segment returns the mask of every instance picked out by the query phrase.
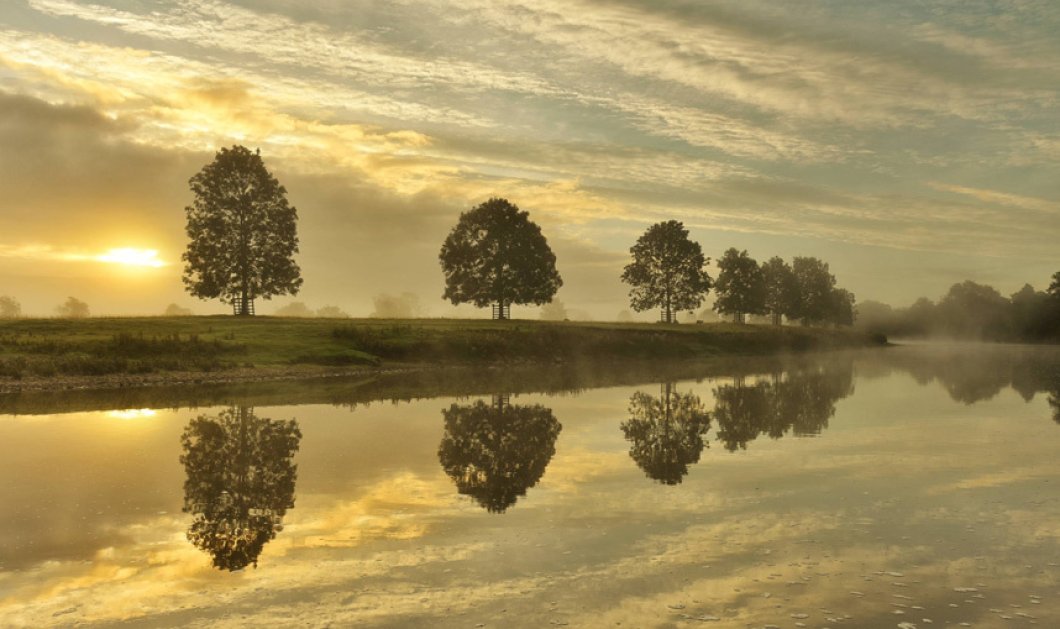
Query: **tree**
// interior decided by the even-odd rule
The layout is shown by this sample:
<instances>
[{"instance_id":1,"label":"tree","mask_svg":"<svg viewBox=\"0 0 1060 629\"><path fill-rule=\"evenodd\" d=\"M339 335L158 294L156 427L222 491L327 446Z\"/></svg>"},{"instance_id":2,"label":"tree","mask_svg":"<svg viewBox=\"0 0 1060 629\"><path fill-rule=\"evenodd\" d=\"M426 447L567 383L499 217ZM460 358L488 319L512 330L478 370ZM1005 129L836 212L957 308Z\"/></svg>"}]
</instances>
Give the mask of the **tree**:
<instances>
[{"instance_id":1,"label":"tree","mask_svg":"<svg viewBox=\"0 0 1060 629\"><path fill-rule=\"evenodd\" d=\"M0 319L11 319L21 317L21 305L15 298L8 296L0 296Z\"/></svg>"},{"instance_id":2,"label":"tree","mask_svg":"<svg viewBox=\"0 0 1060 629\"><path fill-rule=\"evenodd\" d=\"M621 278L623 282L631 285L630 296L631 307L638 312L657 307L662 308L662 321L666 323L676 323L676 312L697 309L714 284L705 269L708 259L704 257L700 245L688 238L688 232L681 222L672 220L655 224L648 228L630 250L633 260L625 268Z\"/></svg>"},{"instance_id":3,"label":"tree","mask_svg":"<svg viewBox=\"0 0 1060 629\"><path fill-rule=\"evenodd\" d=\"M570 318L564 303L557 299L541 307L540 317L542 320L557 321L562 321Z\"/></svg>"},{"instance_id":4,"label":"tree","mask_svg":"<svg viewBox=\"0 0 1060 629\"><path fill-rule=\"evenodd\" d=\"M175 303L172 303L168 305L163 314L168 317L181 317L192 316L193 314L192 310L181 306Z\"/></svg>"},{"instance_id":5,"label":"tree","mask_svg":"<svg viewBox=\"0 0 1060 629\"><path fill-rule=\"evenodd\" d=\"M337 306L328 305L321 308L316 311L316 316L322 318L348 318L351 316Z\"/></svg>"},{"instance_id":6,"label":"tree","mask_svg":"<svg viewBox=\"0 0 1060 629\"><path fill-rule=\"evenodd\" d=\"M1010 297L1013 324L1019 338L1029 340L1060 340L1060 272L1053 275L1053 281L1046 292L1037 292L1028 284Z\"/></svg>"},{"instance_id":7,"label":"tree","mask_svg":"<svg viewBox=\"0 0 1060 629\"><path fill-rule=\"evenodd\" d=\"M183 511L194 516L186 537L197 547L211 555L215 568L233 571L255 564L265 544L273 539L282 526L282 519L288 509L293 508L297 466L291 461L299 448L301 433L295 420L275 420L258 417L247 407L232 407L215 417L202 415L190 421L181 438L183 452L179 459L186 471Z\"/></svg>"},{"instance_id":8,"label":"tree","mask_svg":"<svg viewBox=\"0 0 1060 629\"><path fill-rule=\"evenodd\" d=\"M89 306L84 302L76 298L71 296L62 304L56 308L57 315L62 318L86 318L90 316Z\"/></svg>"},{"instance_id":9,"label":"tree","mask_svg":"<svg viewBox=\"0 0 1060 629\"><path fill-rule=\"evenodd\" d=\"M191 294L202 299L220 298L221 302L235 304L240 315L252 314L251 305L254 299L286 294L296 295L302 283L299 267L292 257L298 252L298 239L296 231L297 210L287 202L286 190L266 168L260 154L238 145L228 149L222 148L211 163L190 179L190 186L195 198L191 206L186 207L188 246L182 257L185 262L183 281Z\"/></svg>"},{"instance_id":10,"label":"tree","mask_svg":"<svg viewBox=\"0 0 1060 629\"><path fill-rule=\"evenodd\" d=\"M831 294L831 299L830 318L831 322L838 326L840 325L849 326L853 325L855 318L855 295L848 290L841 288L835 288Z\"/></svg>"},{"instance_id":11,"label":"tree","mask_svg":"<svg viewBox=\"0 0 1060 629\"><path fill-rule=\"evenodd\" d=\"M765 312L766 288L762 271L755 260L748 255L746 251L739 251L734 248L729 248L718 261L719 272L715 287L715 308L719 313L733 315L733 322L742 323L744 314L761 314Z\"/></svg>"},{"instance_id":12,"label":"tree","mask_svg":"<svg viewBox=\"0 0 1060 629\"><path fill-rule=\"evenodd\" d=\"M797 298L797 288L794 275L791 268L782 258L775 256L761 266L763 276L765 311L772 316L773 325L781 325L783 316L791 314L793 304Z\"/></svg>"},{"instance_id":13,"label":"tree","mask_svg":"<svg viewBox=\"0 0 1060 629\"><path fill-rule=\"evenodd\" d=\"M697 463L705 446L704 436L710 429L710 416L699 397L691 393L682 394L673 390L673 385L669 383L663 385L662 395L658 397L639 391L632 395L629 405L630 418L620 425L627 441L631 442L629 454L648 477L667 485L677 485L688 472L688 465Z\"/></svg>"},{"instance_id":14,"label":"tree","mask_svg":"<svg viewBox=\"0 0 1060 629\"><path fill-rule=\"evenodd\" d=\"M1060 271L1058 271L1052 275L1052 280L1046 292L1051 296L1056 299L1060 299Z\"/></svg>"},{"instance_id":15,"label":"tree","mask_svg":"<svg viewBox=\"0 0 1060 629\"><path fill-rule=\"evenodd\" d=\"M529 214L503 198L492 198L467 212L463 213L443 244L439 257L446 285L443 296L454 304L469 303L481 308L491 304L496 304L499 319L507 318L510 304L526 304L541 305L550 302L563 283L555 265L556 259L538 225L528 219Z\"/></svg>"},{"instance_id":16,"label":"tree","mask_svg":"<svg viewBox=\"0 0 1060 629\"><path fill-rule=\"evenodd\" d=\"M895 309L891 306L878 301L869 300L856 303L856 325L860 328L872 332L886 334L890 334L894 332L897 320Z\"/></svg>"},{"instance_id":17,"label":"tree","mask_svg":"<svg viewBox=\"0 0 1060 629\"><path fill-rule=\"evenodd\" d=\"M1041 322L1041 313L1047 311L1050 299L1048 293L1038 292L1029 284L1025 284L1021 289L1010 296L1010 317L1014 331L1021 337L1039 337Z\"/></svg>"},{"instance_id":18,"label":"tree","mask_svg":"<svg viewBox=\"0 0 1060 629\"><path fill-rule=\"evenodd\" d=\"M791 304L791 316L801 320L804 325L827 321L832 311L835 279L829 270L828 264L814 257L794 257L792 268L798 298Z\"/></svg>"},{"instance_id":19,"label":"tree","mask_svg":"<svg viewBox=\"0 0 1060 629\"><path fill-rule=\"evenodd\" d=\"M508 404L503 396L495 396L492 406L479 401L472 405L453 405L443 411L445 430L438 452L440 462L447 475L454 481L460 494L471 496L490 513L503 513L540 480L555 451L555 442L562 427L550 409L540 405L526 406Z\"/></svg>"},{"instance_id":20,"label":"tree","mask_svg":"<svg viewBox=\"0 0 1060 629\"><path fill-rule=\"evenodd\" d=\"M904 317L906 321L904 328L904 333L909 334L927 334L937 329L939 322L938 306L931 299L924 297L920 297L904 311Z\"/></svg>"},{"instance_id":21,"label":"tree","mask_svg":"<svg viewBox=\"0 0 1060 629\"><path fill-rule=\"evenodd\" d=\"M405 292L400 295L380 294L373 298L374 310L371 314L371 318L406 319L421 317L423 312L418 295L410 292Z\"/></svg>"},{"instance_id":22,"label":"tree","mask_svg":"<svg viewBox=\"0 0 1060 629\"><path fill-rule=\"evenodd\" d=\"M941 321L946 333L958 337L991 339L996 340L1004 338L1010 333L1009 316L1010 302L995 289L969 280L952 285L947 293L937 305Z\"/></svg>"},{"instance_id":23,"label":"tree","mask_svg":"<svg viewBox=\"0 0 1060 629\"><path fill-rule=\"evenodd\" d=\"M310 318L315 315L314 311L309 308L304 302L298 301L294 301L277 309L273 314L279 317L306 318Z\"/></svg>"}]
</instances>

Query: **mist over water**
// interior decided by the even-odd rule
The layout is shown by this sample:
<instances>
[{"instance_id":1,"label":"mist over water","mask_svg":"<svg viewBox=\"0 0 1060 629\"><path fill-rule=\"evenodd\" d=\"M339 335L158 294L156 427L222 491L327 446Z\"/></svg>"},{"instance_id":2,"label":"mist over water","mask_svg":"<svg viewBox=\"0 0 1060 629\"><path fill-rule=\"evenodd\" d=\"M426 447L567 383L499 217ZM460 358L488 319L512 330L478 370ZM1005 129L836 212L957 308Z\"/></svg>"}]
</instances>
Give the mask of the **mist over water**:
<instances>
[{"instance_id":1,"label":"mist over water","mask_svg":"<svg viewBox=\"0 0 1060 629\"><path fill-rule=\"evenodd\" d=\"M524 369L254 388L166 391L6 397L0 400L1 496L8 514L0 524L0 624L5 626L132 625L279 625L296 616L322 625L395 626L682 626L683 622L735 627L773 625L893 627L902 622L940 626L1053 626L1060 622L1060 465L1060 350L1044 347L919 344L877 351L729 360L690 365Z\"/></svg>"}]
</instances>

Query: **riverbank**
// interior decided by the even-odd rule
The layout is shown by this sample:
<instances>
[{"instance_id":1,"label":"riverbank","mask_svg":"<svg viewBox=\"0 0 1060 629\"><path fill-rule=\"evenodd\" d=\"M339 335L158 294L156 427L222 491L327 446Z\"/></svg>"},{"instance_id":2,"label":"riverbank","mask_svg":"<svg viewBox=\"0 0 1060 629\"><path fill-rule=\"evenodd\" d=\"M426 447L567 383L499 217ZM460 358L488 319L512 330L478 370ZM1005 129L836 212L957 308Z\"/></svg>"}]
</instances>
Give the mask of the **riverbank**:
<instances>
[{"instance_id":1,"label":"riverbank","mask_svg":"<svg viewBox=\"0 0 1060 629\"><path fill-rule=\"evenodd\" d=\"M0 322L0 390L58 390L299 379L458 365L569 363L587 360L694 360L730 355L764 355L880 345L880 339L848 330L720 323L671 325L632 323L452 320L313 319L215 316L13 320Z\"/></svg>"}]
</instances>

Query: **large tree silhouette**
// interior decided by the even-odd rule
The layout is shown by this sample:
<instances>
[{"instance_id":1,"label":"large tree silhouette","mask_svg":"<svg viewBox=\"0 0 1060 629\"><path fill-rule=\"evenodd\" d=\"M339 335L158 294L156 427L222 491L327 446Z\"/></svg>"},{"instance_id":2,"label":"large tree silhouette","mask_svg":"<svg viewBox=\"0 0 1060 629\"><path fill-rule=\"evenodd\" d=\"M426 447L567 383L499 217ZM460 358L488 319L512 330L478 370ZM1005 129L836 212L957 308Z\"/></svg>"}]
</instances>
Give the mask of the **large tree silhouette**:
<instances>
[{"instance_id":1,"label":"large tree silhouette","mask_svg":"<svg viewBox=\"0 0 1060 629\"><path fill-rule=\"evenodd\" d=\"M831 294L829 319L837 326L848 326L853 325L855 318L855 304L856 300L855 296L851 291L841 288L834 288Z\"/></svg>"},{"instance_id":2,"label":"large tree silhouette","mask_svg":"<svg viewBox=\"0 0 1060 629\"><path fill-rule=\"evenodd\" d=\"M297 293L302 283L300 271L292 256L299 251L296 229L297 212L287 201L285 189L267 170L259 153L238 145L228 149L222 148L211 163L190 179L190 185L195 197L192 205L186 208L189 243L183 257L185 264L183 280L190 294L203 299L219 298L224 303L234 304L238 314L251 315L253 299Z\"/></svg>"},{"instance_id":3,"label":"large tree silhouette","mask_svg":"<svg viewBox=\"0 0 1060 629\"><path fill-rule=\"evenodd\" d=\"M540 480L555 451L555 442L562 427L550 409L540 405L526 406L508 404L503 397L497 396L491 406L481 401L471 405L454 405L443 411L445 432L439 447L439 460L446 473L455 483L460 494L471 496L490 513L503 513Z\"/></svg>"},{"instance_id":4,"label":"large tree silhouette","mask_svg":"<svg viewBox=\"0 0 1060 629\"><path fill-rule=\"evenodd\" d=\"M998 292L995 288L970 281L966 281L951 286L948 292L940 301L937 308L940 318L948 332L962 337L992 339L996 340L1004 338L1008 335L1010 322L1009 301Z\"/></svg>"},{"instance_id":5,"label":"large tree silhouette","mask_svg":"<svg viewBox=\"0 0 1060 629\"><path fill-rule=\"evenodd\" d=\"M746 250L740 251L734 248L729 248L718 261L719 272L715 286L716 294L714 308L718 313L731 315L735 323L743 323L745 314L763 314L766 310L766 287L764 275L756 261L748 255Z\"/></svg>"},{"instance_id":6,"label":"large tree silhouette","mask_svg":"<svg viewBox=\"0 0 1060 629\"><path fill-rule=\"evenodd\" d=\"M190 421L181 438L183 453L180 458L186 472L184 511L195 515L186 536L194 545L212 556L215 568L232 571L255 564L265 544L274 538L287 509L293 507L297 466L291 461L300 444L301 433L295 420L283 421L257 417L250 408L236 407L221 412L217 417L200 416Z\"/></svg>"},{"instance_id":7,"label":"large tree silhouette","mask_svg":"<svg viewBox=\"0 0 1060 629\"><path fill-rule=\"evenodd\" d=\"M791 314L797 299L797 287L794 275L790 266L781 258L775 256L762 265L762 271L765 297L764 302L766 312L770 314L774 325L780 325L783 316Z\"/></svg>"},{"instance_id":8,"label":"large tree silhouette","mask_svg":"<svg viewBox=\"0 0 1060 629\"><path fill-rule=\"evenodd\" d=\"M1048 295L1056 299L1060 299L1060 271L1056 271L1051 277L1051 281L1046 291Z\"/></svg>"},{"instance_id":9,"label":"large tree silhouette","mask_svg":"<svg viewBox=\"0 0 1060 629\"><path fill-rule=\"evenodd\" d=\"M642 311L657 307L662 309L662 322L676 323L676 312L694 310L700 306L713 284L705 269L708 259L704 257L700 245L688 238L688 232L681 222L671 220L655 224L648 228L631 248L632 262L625 267L621 280L631 286L630 303L633 310Z\"/></svg>"},{"instance_id":10,"label":"large tree silhouette","mask_svg":"<svg viewBox=\"0 0 1060 629\"><path fill-rule=\"evenodd\" d=\"M798 298L794 301L791 316L801 320L803 324L819 323L828 320L834 311L833 291L835 286L835 278L830 271L828 264L815 257L794 257L792 267Z\"/></svg>"},{"instance_id":11,"label":"large tree silhouette","mask_svg":"<svg viewBox=\"0 0 1060 629\"><path fill-rule=\"evenodd\" d=\"M446 286L443 296L454 304L469 303L481 308L495 303L499 318L507 318L510 304L529 304L540 305L550 302L563 283L555 266L556 259L538 225L528 219L528 214L504 199L493 198L460 216L459 220L444 242L439 256Z\"/></svg>"},{"instance_id":12,"label":"large tree silhouette","mask_svg":"<svg viewBox=\"0 0 1060 629\"><path fill-rule=\"evenodd\" d=\"M620 425L627 440L631 442L629 453L632 458L648 477L667 485L677 485L688 472L688 466L697 463L705 446L704 437L710 427L710 416L699 397L690 393L681 394L673 390L673 384L667 383L658 397L638 391L630 398L629 409L630 418Z\"/></svg>"}]
</instances>

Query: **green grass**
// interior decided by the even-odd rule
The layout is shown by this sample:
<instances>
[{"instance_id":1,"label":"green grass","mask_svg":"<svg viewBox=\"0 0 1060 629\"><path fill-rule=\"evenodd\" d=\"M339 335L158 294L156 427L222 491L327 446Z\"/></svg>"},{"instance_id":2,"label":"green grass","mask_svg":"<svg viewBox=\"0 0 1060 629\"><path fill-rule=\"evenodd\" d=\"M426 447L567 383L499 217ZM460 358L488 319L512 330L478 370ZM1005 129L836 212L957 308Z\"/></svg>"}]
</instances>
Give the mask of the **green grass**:
<instances>
[{"instance_id":1,"label":"green grass","mask_svg":"<svg viewBox=\"0 0 1060 629\"><path fill-rule=\"evenodd\" d=\"M163 317L63 319L31 319L0 321L0 378L137 374L170 371L209 372L251 367L280 368L295 365L340 366L406 363L467 364L559 361L566 362L584 359L692 359L728 354L756 354L869 345L873 342L864 335L844 330L729 324L725 323L669 325L656 324L428 319L417 320L341 319L313 319L216 316L212 317Z\"/></svg>"}]
</instances>

